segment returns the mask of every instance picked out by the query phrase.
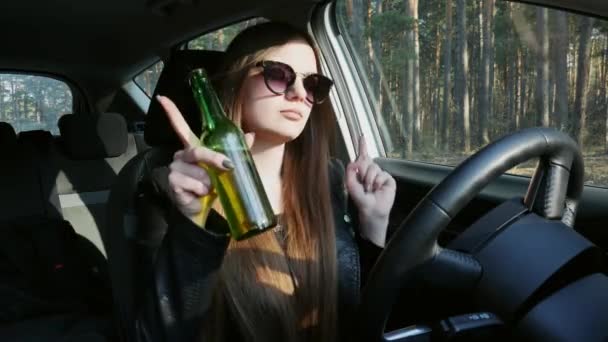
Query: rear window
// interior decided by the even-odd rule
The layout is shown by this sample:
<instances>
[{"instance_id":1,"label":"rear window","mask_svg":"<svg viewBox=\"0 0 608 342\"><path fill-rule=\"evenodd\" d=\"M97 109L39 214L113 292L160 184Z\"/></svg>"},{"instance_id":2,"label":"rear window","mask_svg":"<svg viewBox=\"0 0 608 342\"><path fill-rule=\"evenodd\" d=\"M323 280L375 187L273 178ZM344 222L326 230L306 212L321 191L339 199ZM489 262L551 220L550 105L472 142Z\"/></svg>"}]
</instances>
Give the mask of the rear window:
<instances>
[{"instance_id":1,"label":"rear window","mask_svg":"<svg viewBox=\"0 0 608 342\"><path fill-rule=\"evenodd\" d=\"M260 17L256 17L227 26L212 32L206 33L188 42L187 47L190 50L210 50L225 51L228 45L237 34L248 27L268 21L267 19Z\"/></svg>"},{"instance_id":2,"label":"rear window","mask_svg":"<svg viewBox=\"0 0 608 342\"><path fill-rule=\"evenodd\" d=\"M57 123L61 115L73 112L73 98L72 93L68 85L56 79L42 76L0 73L0 121L7 122L13 126L16 132L35 130L47 130L55 135L59 134Z\"/></svg>"}]
</instances>

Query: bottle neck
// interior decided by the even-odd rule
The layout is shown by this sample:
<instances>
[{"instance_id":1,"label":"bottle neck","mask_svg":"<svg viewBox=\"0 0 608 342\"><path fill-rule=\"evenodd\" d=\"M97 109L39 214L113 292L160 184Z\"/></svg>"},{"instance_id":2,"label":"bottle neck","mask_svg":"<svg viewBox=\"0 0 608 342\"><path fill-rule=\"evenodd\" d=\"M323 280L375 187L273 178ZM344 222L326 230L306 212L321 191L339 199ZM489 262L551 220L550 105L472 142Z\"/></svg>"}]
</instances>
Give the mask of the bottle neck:
<instances>
[{"instance_id":1,"label":"bottle neck","mask_svg":"<svg viewBox=\"0 0 608 342\"><path fill-rule=\"evenodd\" d=\"M215 129L219 122L226 119L224 113L221 103L206 73L201 69L197 69L192 73L190 80L194 98L201 113L202 119L202 132L211 131Z\"/></svg>"}]
</instances>

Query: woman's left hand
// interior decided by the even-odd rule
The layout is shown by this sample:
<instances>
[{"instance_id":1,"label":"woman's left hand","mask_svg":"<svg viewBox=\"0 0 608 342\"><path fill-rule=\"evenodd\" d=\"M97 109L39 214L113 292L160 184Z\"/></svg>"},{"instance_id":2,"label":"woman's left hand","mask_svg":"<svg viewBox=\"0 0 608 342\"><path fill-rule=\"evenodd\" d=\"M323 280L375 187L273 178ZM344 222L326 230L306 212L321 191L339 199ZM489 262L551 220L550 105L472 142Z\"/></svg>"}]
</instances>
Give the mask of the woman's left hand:
<instances>
[{"instance_id":1,"label":"woman's left hand","mask_svg":"<svg viewBox=\"0 0 608 342\"><path fill-rule=\"evenodd\" d=\"M359 147L358 156L356 160L348 164L346 171L346 187L348 192L358 209L360 226L359 228L362 236L378 246L384 247L388 225L389 215L394 202L396 187L396 183L393 177L388 173L380 168L367 153L365 140L362 135L359 140Z\"/></svg>"}]
</instances>

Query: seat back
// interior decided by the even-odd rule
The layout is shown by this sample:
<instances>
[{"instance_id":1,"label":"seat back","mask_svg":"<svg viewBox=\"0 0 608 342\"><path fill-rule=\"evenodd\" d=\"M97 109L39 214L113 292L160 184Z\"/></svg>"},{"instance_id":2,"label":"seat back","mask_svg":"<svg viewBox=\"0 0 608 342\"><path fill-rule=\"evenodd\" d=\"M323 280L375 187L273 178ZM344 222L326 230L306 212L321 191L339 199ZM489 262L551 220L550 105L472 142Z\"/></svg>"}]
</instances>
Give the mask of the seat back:
<instances>
[{"instance_id":1,"label":"seat back","mask_svg":"<svg viewBox=\"0 0 608 342\"><path fill-rule=\"evenodd\" d=\"M106 204L108 200L111 186L115 181L119 172L129 160L137 154L136 144L132 135L128 134L126 122L120 114L112 113L90 114L81 113L62 116L58 124L61 135L55 144L51 144L50 155L57 169L56 180L56 188L63 217L71 222L76 231L90 240L105 254L104 236L105 232Z\"/></svg>"},{"instance_id":2,"label":"seat back","mask_svg":"<svg viewBox=\"0 0 608 342\"><path fill-rule=\"evenodd\" d=\"M48 327L50 323L78 325L87 320L92 330L99 329L111 335L108 299L110 292L106 262L100 252L90 241L75 233L70 224L62 218L60 203L55 184L56 171L49 152L53 144L53 138L49 132L39 131L21 132L18 137L9 124L0 122L0 197L3 201L0 207L0 231L2 235L0 246L0 277L2 306L0 312L0 340L24 340L34 336L47 336L35 329ZM35 316L39 324L32 321ZM57 337L62 333L57 329Z\"/></svg>"},{"instance_id":3,"label":"seat back","mask_svg":"<svg viewBox=\"0 0 608 342\"><path fill-rule=\"evenodd\" d=\"M46 157L40 153L33 144L19 140L11 125L7 123L0 123L0 173L0 222L24 222L29 220L36 221L42 218L60 218L58 199L51 180L49 168Z\"/></svg>"},{"instance_id":4,"label":"seat back","mask_svg":"<svg viewBox=\"0 0 608 342\"><path fill-rule=\"evenodd\" d=\"M163 110L157 101L153 100L150 105L146 119L144 134L145 140L151 148L139 154L125 165L110 193L107 216L108 236L107 253L111 277L113 284L114 302L117 310L123 341L136 341L134 321L137 313L137 306L145 290L152 286L153 269L155 254L167 229L166 214L171 204L166 200L168 165L171 161L174 151L181 147L179 139L172 129ZM203 67L211 74L219 66L223 53L214 51L176 51L166 63L153 95L161 94L170 98L174 101L195 133L200 134L201 121L186 78L192 69Z\"/></svg>"}]
</instances>

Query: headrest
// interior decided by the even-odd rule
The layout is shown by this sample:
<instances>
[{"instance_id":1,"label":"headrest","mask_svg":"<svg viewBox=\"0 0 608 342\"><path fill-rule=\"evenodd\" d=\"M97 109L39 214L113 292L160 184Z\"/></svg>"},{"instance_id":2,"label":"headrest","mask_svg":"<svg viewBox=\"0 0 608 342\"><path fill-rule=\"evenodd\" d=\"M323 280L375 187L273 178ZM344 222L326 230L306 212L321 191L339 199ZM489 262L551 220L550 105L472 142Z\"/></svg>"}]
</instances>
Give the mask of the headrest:
<instances>
[{"instance_id":1,"label":"headrest","mask_svg":"<svg viewBox=\"0 0 608 342\"><path fill-rule=\"evenodd\" d=\"M0 122L0 146L6 145L8 144L12 144L14 145L17 141L17 136L15 131L11 124L10 124L6 122Z\"/></svg>"},{"instance_id":2,"label":"headrest","mask_svg":"<svg viewBox=\"0 0 608 342\"><path fill-rule=\"evenodd\" d=\"M125 152L127 147L127 125L125 119L120 115L116 113L102 113L100 114L70 114L64 115L60 118L58 123L64 150L71 159L80 160L85 160L100 159L119 156Z\"/></svg>"},{"instance_id":3,"label":"headrest","mask_svg":"<svg viewBox=\"0 0 608 342\"><path fill-rule=\"evenodd\" d=\"M23 131L19 133L18 138L21 141L28 141L33 143L38 146L45 145L52 141L53 137L50 131L42 130L32 130L30 131Z\"/></svg>"},{"instance_id":4,"label":"headrest","mask_svg":"<svg viewBox=\"0 0 608 342\"><path fill-rule=\"evenodd\" d=\"M211 75L216 72L222 60L224 53L217 51L183 50L174 53L170 59L166 62L154 92L154 96L161 95L169 97L177 106L195 134L200 135L201 127L201 119L196 105L192 96L192 92L187 81L187 77L192 69L203 68ZM153 146L161 146L180 147L181 143L172 129L165 113L157 100L153 96L146 118L144 137L147 144Z\"/></svg>"}]
</instances>

